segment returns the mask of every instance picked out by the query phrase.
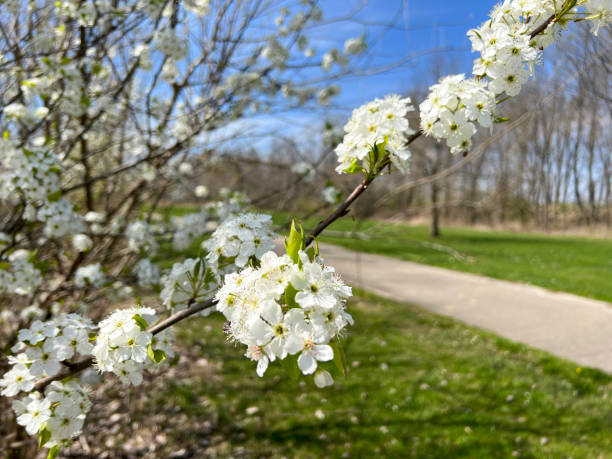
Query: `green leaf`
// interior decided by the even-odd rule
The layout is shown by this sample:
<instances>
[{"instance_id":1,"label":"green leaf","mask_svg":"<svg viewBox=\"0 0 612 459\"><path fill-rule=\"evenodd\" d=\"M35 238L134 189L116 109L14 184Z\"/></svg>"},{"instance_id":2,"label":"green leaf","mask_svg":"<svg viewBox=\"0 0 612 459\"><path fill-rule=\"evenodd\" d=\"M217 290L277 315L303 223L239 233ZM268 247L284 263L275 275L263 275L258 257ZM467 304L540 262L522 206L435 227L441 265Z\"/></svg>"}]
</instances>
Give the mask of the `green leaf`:
<instances>
[{"instance_id":1,"label":"green leaf","mask_svg":"<svg viewBox=\"0 0 612 459\"><path fill-rule=\"evenodd\" d=\"M61 166L57 164L53 164L49 169L49 171L57 174L61 174L62 170Z\"/></svg>"},{"instance_id":2,"label":"green leaf","mask_svg":"<svg viewBox=\"0 0 612 459\"><path fill-rule=\"evenodd\" d=\"M56 202L60 200L62 196L62 192L61 190L57 190L57 191L50 193L47 196L48 201L51 202Z\"/></svg>"},{"instance_id":3,"label":"green leaf","mask_svg":"<svg viewBox=\"0 0 612 459\"><path fill-rule=\"evenodd\" d=\"M284 359L280 360L281 365L289 375L292 380L297 380L301 373L297 364L298 354L294 355L289 355Z\"/></svg>"},{"instance_id":4,"label":"green leaf","mask_svg":"<svg viewBox=\"0 0 612 459\"><path fill-rule=\"evenodd\" d=\"M164 351L157 349L153 349L150 343L147 348L147 352L150 359L157 364L161 363L162 361L166 359L166 355L165 355Z\"/></svg>"},{"instance_id":5,"label":"green leaf","mask_svg":"<svg viewBox=\"0 0 612 459\"><path fill-rule=\"evenodd\" d=\"M388 142L388 137L385 137L384 141L383 142L379 142L374 145L375 159L375 164L376 164L383 159L386 155L386 146Z\"/></svg>"},{"instance_id":6,"label":"green leaf","mask_svg":"<svg viewBox=\"0 0 612 459\"><path fill-rule=\"evenodd\" d=\"M333 361L336 366L342 375L346 378L348 372L347 370L346 359L343 348L339 340L335 339L328 344L333 348L334 354Z\"/></svg>"},{"instance_id":7,"label":"green leaf","mask_svg":"<svg viewBox=\"0 0 612 459\"><path fill-rule=\"evenodd\" d=\"M207 289L211 284L215 285L214 284L216 281L215 275L213 271L209 269L206 269L205 277L204 278L204 282Z\"/></svg>"},{"instance_id":8,"label":"green leaf","mask_svg":"<svg viewBox=\"0 0 612 459\"><path fill-rule=\"evenodd\" d=\"M198 279L202 263L202 259L199 259L196 263L194 267L194 279Z\"/></svg>"},{"instance_id":9,"label":"green leaf","mask_svg":"<svg viewBox=\"0 0 612 459\"><path fill-rule=\"evenodd\" d=\"M313 262L316 257L319 256L319 249L318 242L315 238L314 243L315 244L306 251L310 261Z\"/></svg>"},{"instance_id":10,"label":"green leaf","mask_svg":"<svg viewBox=\"0 0 612 459\"><path fill-rule=\"evenodd\" d=\"M291 229L289 237L285 241L285 246L286 252L293 262L297 264L299 263L299 252L303 247L303 230L300 224L299 226L298 224L299 230L296 227L295 220L292 220Z\"/></svg>"},{"instance_id":11,"label":"green leaf","mask_svg":"<svg viewBox=\"0 0 612 459\"><path fill-rule=\"evenodd\" d=\"M509 118L505 117L496 117L494 120L495 123L501 123L509 121Z\"/></svg>"},{"instance_id":12,"label":"green leaf","mask_svg":"<svg viewBox=\"0 0 612 459\"><path fill-rule=\"evenodd\" d=\"M39 449L46 444L49 440L51 436L51 433L47 427L47 423L45 421L41 426L40 430L39 431L39 438L38 447Z\"/></svg>"},{"instance_id":13,"label":"green leaf","mask_svg":"<svg viewBox=\"0 0 612 459\"><path fill-rule=\"evenodd\" d=\"M54 445L49 451L48 456L47 454L47 459L56 459L59 455L59 445Z\"/></svg>"},{"instance_id":14,"label":"green leaf","mask_svg":"<svg viewBox=\"0 0 612 459\"><path fill-rule=\"evenodd\" d=\"M45 260L43 261L35 261L34 266L44 275L48 272L51 266L49 261Z\"/></svg>"},{"instance_id":15,"label":"green leaf","mask_svg":"<svg viewBox=\"0 0 612 459\"><path fill-rule=\"evenodd\" d=\"M288 306L293 308L298 306L295 300L296 294L297 294L297 290L293 287L291 283L289 283L286 288L284 293L285 297L285 302Z\"/></svg>"},{"instance_id":16,"label":"green leaf","mask_svg":"<svg viewBox=\"0 0 612 459\"><path fill-rule=\"evenodd\" d=\"M355 174L363 171L365 169L359 164L357 159L353 159L351 163L344 171L345 172L349 174Z\"/></svg>"},{"instance_id":17,"label":"green leaf","mask_svg":"<svg viewBox=\"0 0 612 459\"><path fill-rule=\"evenodd\" d=\"M145 332L148 327L148 325L147 323L139 314L135 314L133 317L134 320L141 330Z\"/></svg>"}]
</instances>

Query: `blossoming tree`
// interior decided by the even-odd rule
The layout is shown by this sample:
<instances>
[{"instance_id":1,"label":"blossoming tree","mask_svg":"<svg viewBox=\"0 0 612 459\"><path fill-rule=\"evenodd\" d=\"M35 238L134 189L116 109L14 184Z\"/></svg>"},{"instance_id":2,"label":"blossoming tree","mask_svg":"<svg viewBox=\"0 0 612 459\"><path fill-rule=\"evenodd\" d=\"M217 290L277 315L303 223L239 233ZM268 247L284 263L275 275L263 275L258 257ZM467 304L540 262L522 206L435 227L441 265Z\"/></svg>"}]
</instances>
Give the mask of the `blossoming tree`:
<instances>
[{"instance_id":1,"label":"blossoming tree","mask_svg":"<svg viewBox=\"0 0 612 459\"><path fill-rule=\"evenodd\" d=\"M245 356L255 362L255 373L263 377L269 365L279 362L290 372L312 375L318 388L333 384L333 363L342 373L343 359L339 336L354 322L346 306L352 290L319 255L315 239L331 223L346 214L352 203L382 174L395 169L405 173L410 167L409 145L425 134L445 142L453 154L469 151L476 129L504 122L499 104L518 93L543 59L543 51L557 39L571 22L589 20L594 33L612 21L612 0L507 0L493 9L486 23L467 33L478 55L471 76L453 75L441 79L419 106L420 126L410 126L406 114L415 110L410 99L394 95L377 99L355 110L345 127L344 139L337 147L338 173L363 174L362 182L326 219L308 233L293 223L282 256L273 251L276 237L270 217L249 211L245 196L229 193L182 218L162 223L154 221L157 204L184 184L182 178L192 172L192 154L206 149L212 133L247 115L317 100L325 104L338 88L318 84L320 77L292 79L298 70L315 63L324 73L343 66L366 46L362 38L347 40L343 50L331 49L322 55L310 48L306 31L311 23L321 20L321 11L314 0L304 0L289 9L273 2L215 0L103 0L46 2L11 0L3 3L1 55L1 176L0 291L5 298L2 313L2 345L11 351L0 385L2 395L11 399L17 423L54 457L80 434L91 406L87 391L94 371L129 385L141 385L144 371L159 370L174 354L172 325L193 315L224 314L229 339L244 345ZM152 259L163 241L180 251L209 231L200 258L185 259L164 273ZM103 317L89 306L105 301L132 299L134 306ZM135 289L158 288L157 304L137 305ZM331 203L339 199L331 186L324 194ZM296 163L294 171L304 177L312 172ZM205 187L195 188L195 196L205 196ZM276 27L273 33L265 32L272 21Z\"/></svg>"}]
</instances>

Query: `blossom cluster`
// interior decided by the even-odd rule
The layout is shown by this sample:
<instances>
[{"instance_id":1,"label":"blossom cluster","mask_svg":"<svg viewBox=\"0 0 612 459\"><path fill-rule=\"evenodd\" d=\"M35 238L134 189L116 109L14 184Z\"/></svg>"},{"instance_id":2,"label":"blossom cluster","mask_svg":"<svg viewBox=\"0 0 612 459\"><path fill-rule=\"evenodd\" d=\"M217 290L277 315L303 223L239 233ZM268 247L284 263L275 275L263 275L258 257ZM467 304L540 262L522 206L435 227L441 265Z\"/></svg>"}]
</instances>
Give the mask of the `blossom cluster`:
<instances>
[{"instance_id":1,"label":"blossom cluster","mask_svg":"<svg viewBox=\"0 0 612 459\"><path fill-rule=\"evenodd\" d=\"M143 370L173 355L170 331L163 331L154 341L152 333L146 330L158 319L154 309L143 307L135 307L116 311L99 323L99 330L92 352L95 358L95 367L103 372L112 372L125 384L141 385L143 377Z\"/></svg>"},{"instance_id":2,"label":"blossom cluster","mask_svg":"<svg viewBox=\"0 0 612 459\"><path fill-rule=\"evenodd\" d=\"M0 292L21 295L28 295L41 285L43 279L40 271L36 268L32 262L32 254L28 251L24 249L19 249L9 255L7 269L0 269Z\"/></svg>"},{"instance_id":3,"label":"blossom cluster","mask_svg":"<svg viewBox=\"0 0 612 459\"><path fill-rule=\"evenodd\" d=\"M496 94L505 93L509 96L516 96L534 68L541 60L542 50L554 42L557 29L554 24L549 25L545 30L532 38L530 33L546 22L555 11L556 2L552 0L507 0L493 8L489 19L478 28L469 31L468 36L472 43L472 50L480 53L480 57L474 61L473 74L482 77L486 76L490 80L489 89Z\"/></svg>"},{"instance_id":4,"label":"blossom cluster","mask_svg":"<svg viewBox=\"0 0 612 459\"><path fill-rule=\"evenodd\" d=\"M316 176L316 171L314 167L309 163L304 161L294 163L291 167L291 172L295 173L301 177L306 181L312 181Z\"/></svg>"},{"instance_id":5,"label":"blossom cluster","mask_svg":"<svg viewBox=\"0 0 612 459\"><path fill-rule=\"evenodd\" d=\"M486 83L473 79L465 79L465 75L453 75L442 78L439 83L431 86L429 95L420 105L421 129L427 134L446 141L452 153L456 153L469 150L472 144L471 140L476 131L475 122L484 127L492 127L495 117L495 95L486 89Z\"/></svg>"},{"instance_id":6,"label":"blossom cluster","mask_svg":"<svg viewBox=\"0 0 612 459\"><path fill-rule=\"evenodd\" d=\"M271 229L272 217L266 214L244 213L235 217L227 219L215 230L210 239L204 241L203 246L208 252L206 259L209 265L217 271L228 272L237 268L242 268L254 259L260 259L263 254L274 248L274 240L276 235Z\"/></svg>"},{"instance_id":7,"label":"blossom cluster","mask_svg":"<svg viewBox=\"0 0 612 459\"><path fill-rule=\"evenodd\" d=\"M88 252L93 246L93 240L86 234L79 233L72 236L72 242L75 249L79 252Z\"/></svg>"},{"instance_id":8,"label":"blossom cluster","mask_svg":"<svg viewBox=\"0 0 612 459\"><path fill-rule=\"evenodd\" d=\"M612 23L612 0L586 0L583 5L587 11L588 17L592 22L592 33L597 36L600 28L608 25Z\"/></svg>"},{"instance_id":9,"label":"blossom cluster","mask_svg":"<svg viewBox=\"0 0 612 459\"><path fill-rule=\"evenodd\" d=\"M127 237L130 250L137 252L141 251L152 255L158 250L158 244L153 229L145 220L138 220L129 224L125 232L125 236Z\"/></svg>"},{"instance_id":10,"label":"blossom cluster","mask_svg":"<svg viewBox=\"0 0 612 459\"><path fill-rule=\"evenodd\" d=\"M300 252L297 264L288 255L278 256L272 251L262 255L260 268L248 267L239 272L226 275L224 284L216 294L217 308L227 319L226 331L232 339L247 346L246 356L257 362L257 374L262 377L271 361L282 360L290 356L297 356L297 366L304 375L316 373L318 362L331 360L335 354L329 343L339 335L346 326L353 323L353 319L345 309L346 301L351 295L351 288L345 285L333 268L322 265L319 260L311 260L305 252Z\"/></svg>"},{"instance_id":11,"label":"blossom cluster","mask_svg":"<svg viewBox=\"0 0 612 459\"><path fill-rule=\"evenodd\" d=\"M61 314L55 318L45 322L36 319L28 329L21 329L18 333L18 343L13 346L11 350L15 355L9 356L9 363L13 366L0 380L1 394L7 396L13 396L22 391L28 392L32 390L37 379L42 377L55 375L61 370L61 362L72 358L75 354L86 355L91 353L90 333L94 328L92 322L88 319L76 314Z\"/></svg>"},{"instance_id":12,"label":"blossom cluster","mask_svg":"<svg viewBox=\"0 0 612 459\"><path fill-rule=\"evenodd\" d=\"M354 110L350 119L344 127L345 133L343 141L336 148L339 164L336 169L339 173L345 172L352 164L368 162L369 154L376 144L386 143L385 147L393 164L402 172L407 172L410 158L410 153L406 145L406 136L414 132L409 126L409 122L406 116L413 109L410 98L402 98L396 94L380 99L376 99ZM363 165L367 168L375 167L375 164Z\"/></svg>"},{"instance_id":13,"label":"blossom cluster","mask_svg":"<svg viewBox=\"0 0 612 459\"><path fill-rule=\"evenodd\" d=\"M45 222L44 233L48 238L60 238L64 236L83 231L85 227L80 215L75 212L73 204L68 199L59 199L61 200L51 202L40 208L37 215L37 219L42 222Z\"/></svg>"},{"instance_id":14,"label":"blossom cluster","mask_svg":"<svg viewBox=\"0 0 612 459\"><path fill-rule=\"evenodd\" d=\"M41 445L50 448L62 446L69 446L72 440L80 434L87 414L91 408L91 402L89 398L89 388L74 381L63 382L55 381L47 386L44 397L37 391L31 393L19 400L13 401L13 409L17 417L18 424L24 426L28 434L33 435L40 432ZM46 437L43 432L48 433Z\"/></svg>"},{"instance_id":15,"label":"blossom cluster","mask_svg":"<svg viewBox=\"0 0 612 459\"><path fill-rule=\"evenodd\" d=\"M187 41L176 34L175 30L168 28L163 28L155 32L154 41L155 48L163 54L176 61L183 59L186 56L188 48Z\"/></svg>"},{"instance_id":16,"label":"blossom cluster","mask_svg":"<svg viewBox=\"0 0 612 459\"><path fill-rule=\"evenodd\" d=\"M203 212L195 212L186 215L183 217L178 217L173 220L174 233L173 234L173 248L178 251L186 250L192 243L195 239L205 233L206 229L206 214Z\"/></svg>"},{"instance_id":17,"label":"blossom cluster","mask_svg":"<svg viewBox=\"0 0 612 459\"><path fill-rule=\"evenodd\" d=\"M337 204L342 198L342 192L338 188L333 185L329 184L322 191L322 195L325 201L330 204Z\"/></svg>"},{"instance_id":18,"label":"blossom cluster","mask_svg":"<svg viewBox=\"0 0 612 459\"><path fill-rule=\"evenodd\" d=\"M148 287L153 286L159 284L161 274L159 266L147 258L143 258L136 263L133 268L133 272L137 277L137 281L140 286L144 287Z\"/></svg>"},{"instance_id":19,"label":"blossom cluster","mask_svg":"<svg viewBox=\"0 0 612 459\"><path fill-rule=\"evenodd\" d=\"M427 99L420 105L421 127L424 132L440 140L445 140L453 153L467 151L471 146L471 140L476 131L475 122L484 127L491 127L496 120L495 111L498 96L512 97L518 95L537 65L541 63L543 50L554 42L563 24L565 15L576 17L580 14L577 7L567 7L565 3L552 0L505 0L493 8L489 19L479 27L470 30L467 34L472 44L472 50L480 54L474 62L473 69L474 78L466 79L464 75L455 75L443 78L438 84L431 86ZM580 2L594 22L594 32L612 18L610 1L588 1Z\"/></svg>"},{"instance_id":20,"label":"blossom cluster","mask_svg":"<svg viewBox=\"0 0 612 459\"><path fill-rule=\"evenodd\" d=\"M203 211L204 215L212 219L222 222L231 217L243 212L250 202L249 198L244 193L231 191L227 188L221 188L219 192L221 199L207 203L204 207Z\"/></svg>"},{"instance_id":21,"label":"blossom cluster","mask_svg":"<svg viewBox=\"0 0 612 459\"><path fill-rule=\"evenodd\" d=\"M0 175L0 199L15 203L22 197L29 203L42 203L46 201L49 195L56 193L60 188L60 174L62 170L61 165L54 154L40 147L33 147L20 149L14 148L10 139L0 139L1 164L3 171Z\"/></svg>"},{"instance_id":22,"label":"blossom cluster","mask_svg":"<svg viewBox=\"0 0 612 459\"><path fill-rule=\"evenodd\" d=\"M100 263L96 263L80 267L76 270L74 278L75 285L80 288L88 286L96 288L102 287L106 283L106 278L104 274L103 269Z\"/></svg>"}]
</instances>

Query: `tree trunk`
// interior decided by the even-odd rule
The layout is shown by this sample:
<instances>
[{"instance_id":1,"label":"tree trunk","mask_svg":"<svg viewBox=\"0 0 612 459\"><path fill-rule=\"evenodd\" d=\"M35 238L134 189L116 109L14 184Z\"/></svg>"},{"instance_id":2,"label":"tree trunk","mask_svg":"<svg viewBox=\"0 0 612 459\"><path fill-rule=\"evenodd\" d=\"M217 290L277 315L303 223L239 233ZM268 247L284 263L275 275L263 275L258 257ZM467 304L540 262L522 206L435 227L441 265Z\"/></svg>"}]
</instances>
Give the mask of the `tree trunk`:
<instances>
[{"instance_id":1,"label":"tree trunk","mask_svg":"<svg viewBox=\"0 0 612 459\"><path fill-rule=\"evenodd\" d=\"M438 196L439 188L438 184L435 180L431 185L431 220L430 229L429 233L431 237L438 238L440 237L439 218L439 209Z\"/></svg>"}]
</instances>

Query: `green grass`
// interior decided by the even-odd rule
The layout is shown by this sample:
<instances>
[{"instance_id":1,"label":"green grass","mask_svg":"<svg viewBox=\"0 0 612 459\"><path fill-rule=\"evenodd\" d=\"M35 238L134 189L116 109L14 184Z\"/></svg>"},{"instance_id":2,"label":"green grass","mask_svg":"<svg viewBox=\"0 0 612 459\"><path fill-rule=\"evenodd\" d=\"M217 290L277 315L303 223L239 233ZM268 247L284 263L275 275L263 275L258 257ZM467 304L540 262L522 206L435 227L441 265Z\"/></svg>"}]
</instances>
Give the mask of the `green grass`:
<instances>
[{"instance_id":1,"label":"green grass","mask_svg":"<svg viewBox=\"0 0 612 459\"><path fill-rule=\"evenodd\" d=\"M495 278L532 284L559 291L563 291L612 302L612 240L581 237L568 237L454 228L442 228L442 238L436 239L429 238L427 227L369 221L355 222L348 218L344 218L330 226L329 231L324 233L319 240L344 246L351 249L391 256L406 260L462 271L481 274ZM303 222L305 230L311 230L316 224L315 218ZM276 215L276 221L283 224L288 218L284 215Z\"/></svg>"},{"instance_id":2,"label":"green grass","mask_svg":"<svg viewBox=\"0 0 612 459\"><path fill-rule=\"evenodd\" d=\"M318 390L310 379L292 380L274 364L263 378L257 378L253 363L242 356L243 350L228 343L221 332L222 320L217 316L195 319L178 327L179 342L198 353L191 358L205 357L216 369L214 375L193 373L190 377L167 381L164 391L152 395L156 401L174 407L174 414L215 418L211 439L221 456L262 457L509 457L513 454L522 457L612 457L612 377L596 370L582 369L571 363L411 306L397 303L359 292L348 306L356 321L344 343L350 372L347 379L340 379L334 387ZM192 441L182 428L167 433L176 442ZM257 407L256 414L246 414L249 407Z\"/></svg>"}]
</instances>

